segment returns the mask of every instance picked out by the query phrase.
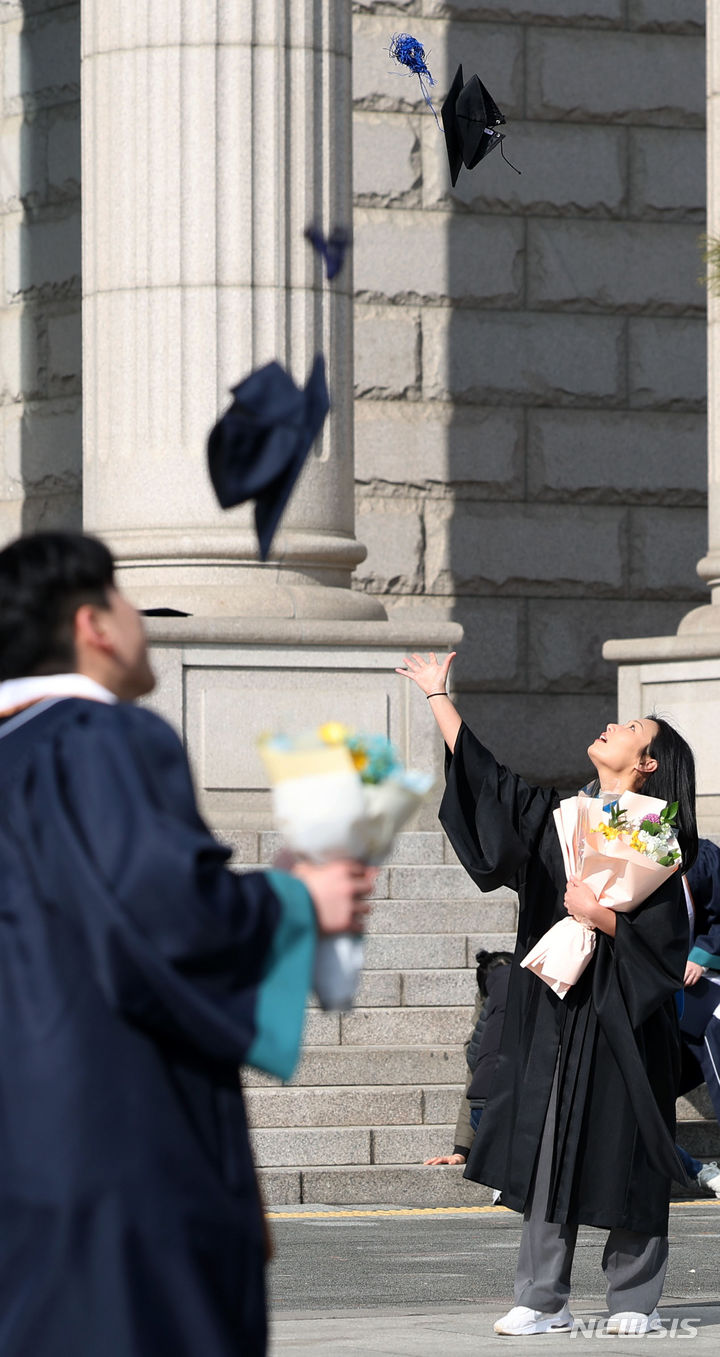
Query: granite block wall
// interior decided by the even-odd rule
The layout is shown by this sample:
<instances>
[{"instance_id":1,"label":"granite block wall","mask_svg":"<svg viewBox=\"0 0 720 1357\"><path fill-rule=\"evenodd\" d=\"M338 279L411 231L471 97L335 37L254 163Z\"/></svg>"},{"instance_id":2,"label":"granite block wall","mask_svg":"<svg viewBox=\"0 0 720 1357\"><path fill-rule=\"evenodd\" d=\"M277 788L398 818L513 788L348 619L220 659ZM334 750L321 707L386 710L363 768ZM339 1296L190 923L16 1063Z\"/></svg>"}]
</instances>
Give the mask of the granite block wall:
<instances>
[{"instance_id":1,"label":"granite block wall","mask_svg":"<svg viewBox=\"0 0 720 1357\"><path fill-rule=\"evenodd\" d=\"M673 632L684 613L704 597L694 566L705 550L705 328L699 237L704 225L704 3L692 0L354 0L354 76L356 461L358 534L370 548L355 587L381 595L390 611L439 612L463 622L467 637L455 671L463 709L479 730L492 732L497 751L530 777L572 785L583 772L582 748L614 707L615 671L599 657L606 637ZM79 0L0 0L0 277L0 540L38 526L78 526L81 520ZM494 154L451 189L442 136L413 79L397 71L386 51L393 33L406 28L426 43L438 107L459 60L481 74L508 119L506 147L521 176Z\"/></svg>"},{"instance_id":2,"label":"granite block wall","mask_svg":"<svg viewBox=\"0 0 720 1357\"><path fill-rule=\"evenodd\" d=\"M0 160L0 541L37 528L76 528L81 526L81 317L80 128L80 4L45 0L4 0L0 5L0 106L2 113Z\"/></svg>"},{"instance_id":3,"label":"granite block wall","mask_svg":"<svg viewBox=\"0 0 720 1357\"><path fill-rule=\"evenodd\" d=\"M356 587L380 594L390 611L439 612L463 622L467 636L454 673L461 709L503 757L531 778L572 786L585 774L584 747L614 713L616 673L600 656L607 637L673 633L686 610L705 597L694 568L706 549L705 302L699 241L705 214L704 3L694 0L354 0L355 107L356 467L359 536L369 547ZM508 119L506 149L520 176L496 152L451 187L443 139L417 85L391 62L386 49L397 31L409 31L424 43L438 109L458 63L479 73Z\"/></svg>"}]
</instances>

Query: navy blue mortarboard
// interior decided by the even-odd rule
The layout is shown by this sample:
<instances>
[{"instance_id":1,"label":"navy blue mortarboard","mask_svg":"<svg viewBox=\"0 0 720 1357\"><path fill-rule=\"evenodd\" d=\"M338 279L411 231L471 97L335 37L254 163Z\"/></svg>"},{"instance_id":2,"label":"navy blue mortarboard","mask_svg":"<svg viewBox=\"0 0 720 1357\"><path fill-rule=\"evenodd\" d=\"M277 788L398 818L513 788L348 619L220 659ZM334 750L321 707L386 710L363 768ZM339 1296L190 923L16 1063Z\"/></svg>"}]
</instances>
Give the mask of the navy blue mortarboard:
<instances>
[{"instance_id":1,"label":"navy blue mortarboard","mask_svg":"<svg viewBox=\"0 0 720 1357\"><path fill-rule=\"evenodd\" d=\"M253 372L232 390L233 403L212 429L208 441L208 463L211 480L220 506L226 509L249 500L255 500L255 520L261 560L267 559L273 537L311 446L321 429L329 407L323 354L315 357L307 385L300 390L285 369L274 361Z\"/></svg>"},{"instance_id":2,"label":"navy blue mortarboard","mask_svg":"<svg viewBox=\"0 0 720 1357\"><path fill-rule=\"evenodd\" d=\"M306 228L304 233L305 237L324 261L327 280L331 282L342 269L351 238L349 230L341 226L334 226L326 237L319 226L312 224Z\"/></svg>"},{"instance_id":3,"label":"navy blue mortarboard","mask_svg":"<svg viewBox=\"0 0 720 1357\"><path fill-rule=\"evenodd\" d=\"M507 121L476 74L464 84L462 65L459 65L447 96L442 106L441 113L446 142L452 185L456 183L463 162L467 169L473 168L498 145L502 149L504 135L496 129Z\"/></svg>"}]
</instances>

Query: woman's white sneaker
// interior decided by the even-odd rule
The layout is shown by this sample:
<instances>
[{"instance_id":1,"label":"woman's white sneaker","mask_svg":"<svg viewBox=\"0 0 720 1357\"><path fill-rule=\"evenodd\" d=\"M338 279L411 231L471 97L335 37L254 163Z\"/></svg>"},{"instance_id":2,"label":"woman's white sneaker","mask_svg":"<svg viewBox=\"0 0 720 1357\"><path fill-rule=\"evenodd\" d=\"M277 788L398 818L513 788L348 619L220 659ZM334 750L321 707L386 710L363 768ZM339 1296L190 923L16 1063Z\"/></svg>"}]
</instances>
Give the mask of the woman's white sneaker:
<instances>
[{"instance_id":1,"label":"woman's white sneaker","mask_svg":"<svg viewBox=\"0 0 720 1357\"><path fill-rule=\"evenodd\" d=\"M632 1335L641 1335L662 1330L662 1324L657 1308L650 1315L636 1312L619 1312L611 1316L607 1322L605 1329L607 1334Z\"/></svg>"},{"instance_id":2,"label":"woman's white sneaker","mask_svg":"<svg viewBox=\"0 0 720 1357\"><path fill-rule=\"evenodd\" d=\"M494 1331L499 1334L513 1336L538 1334L554 1332L567 1332L572 1328L574 1320L567 1306L555 1314L544 1312L523 1306L515 1306L494 1324Z\"/></svg>"}]
</instances>

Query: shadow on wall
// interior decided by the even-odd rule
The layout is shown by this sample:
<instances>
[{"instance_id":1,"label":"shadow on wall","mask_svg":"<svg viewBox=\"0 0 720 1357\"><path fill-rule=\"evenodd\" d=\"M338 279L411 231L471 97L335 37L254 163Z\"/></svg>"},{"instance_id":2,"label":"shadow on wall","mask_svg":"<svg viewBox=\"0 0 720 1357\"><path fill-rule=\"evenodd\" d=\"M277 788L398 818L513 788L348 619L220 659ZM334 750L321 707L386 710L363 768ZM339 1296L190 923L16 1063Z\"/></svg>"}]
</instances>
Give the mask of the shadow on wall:
<instances>
[{"instance_id":1,"label":"shadow on wall","mask_svg":"<svg viewBox=\"0 0 720 1357\"><path fill-rule=\"evenodd\" d=\"M20 388L14 435L24 496L19 526L25 532L54 528L79 529L82 525L81 292L80 129L80 0L54 10L27 0L20 32L7 35L5 109L22 115L19 137L19 211L6 226L6 303L19 312Z\"/></svg>"},{"instance_id":2,"label":"shadow on wall","mask_svg":"<svg viewBox=\"0 0 720 1357\"><path fill-rule=\"evenodd\" d=\"M477 70L508 120L505 150L523 175L516 175L496 149L471 172L463 168L452 191L443 140L429 115L423 122L423 207L446 214L447 296L422 312L423 397L441 419L451 496L426 503L427 594L452 599L452 615L466 629L455 677L466 718L504 761L532 780L573 788L585 778L587 745L616 713L616 669L602 660L601 647L607 637L671 634L690 607L705 597L694 570L705 549L706 450L704 366L704 303L697 240L704 218L703 34L663 34L481 23L449 26L445 64L449 80L461 60L466 80ZM626 63L612 83L614 106L600 116L592 79L611 61ZM672 59L674 45L683 78L667 108L652 65ZM543 74L564 66L569 89Z\"/></svg>"}]
</instances>

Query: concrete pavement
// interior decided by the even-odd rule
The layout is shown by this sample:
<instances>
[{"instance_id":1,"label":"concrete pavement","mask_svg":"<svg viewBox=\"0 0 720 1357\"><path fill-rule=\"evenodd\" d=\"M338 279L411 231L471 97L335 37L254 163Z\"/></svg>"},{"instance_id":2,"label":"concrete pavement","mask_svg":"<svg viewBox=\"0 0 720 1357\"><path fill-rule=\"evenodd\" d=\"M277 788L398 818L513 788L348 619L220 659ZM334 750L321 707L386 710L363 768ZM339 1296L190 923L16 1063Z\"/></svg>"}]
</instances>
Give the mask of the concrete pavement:
<instances>
[{"instance_id":1,"label":"concrete pavement","mask_svg":"<svg viewBox=\"0 0 720 1357\"><path fill-rule=\"evenodd\" d=\"M350 1354L354 1357L456 1357L491 1353L498 1357L508 1350L515 1357L542 1357L542 1353L579 1354L587 1351L589 1339L594 1336L606 1345L611 1344L612 1357L637 1356L637 1345L651 1344L653 1352L658 1342L663 1342L663 1351L672 1340L671 1354L677 1348L688 1357L716 1357L720 1346L720 1304L685 1303L663 1304L661 1311L665 1332L643 1338L619 1338L601 1333L602 1308L575 1305L576 1332L527 1338L499 1338L491 1328L499 1308L480 1303L471 1310L465 1307L417 1308L361 1310L349 1309L339 1312L298 1311L275 1321L271 1357L292 1353L299 1357L333 1357L337 1354Z\"/></svg>"},{"instance_id":2,"label":"concrete pavement","mask_svg":"<svg viewBox=\"0 0 720 1357\"><path fill-rule=\"evenodd\" d=\"M282 1209L271 1213L277 1255L270 1271L272 1334L271 1357L350 1354L354 1357L453 1357L486 1352L498 1354L507 1346L517 1354L580 1343L582 1350L591 1339L612 1343L612 1353L623 1354L643 1342L674 1342L693 1357L715 1357L720 1347L720 1202L710 1199L676 1203L671 1208L669 1269L661 1312L665 1332L644 1339L610 1337L603 1332L605 1311L600 1259L606 1236L603 1231L581 1229L576 1253L572 1307L577 1323L574 1333L503 1340L493 1333L493 1321L509 1307L521 1221L518 1216L501 1208L467 1208L463 1210L401 1210L381 1207L352 1210L319 1206Z\"/></svg>"}]
</instances>

